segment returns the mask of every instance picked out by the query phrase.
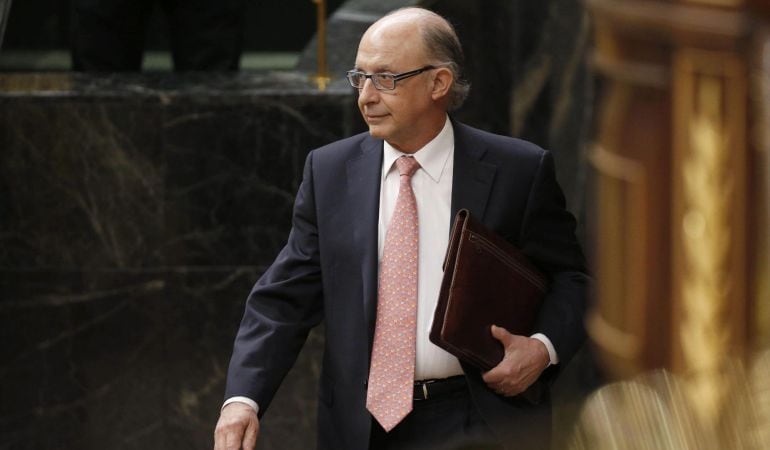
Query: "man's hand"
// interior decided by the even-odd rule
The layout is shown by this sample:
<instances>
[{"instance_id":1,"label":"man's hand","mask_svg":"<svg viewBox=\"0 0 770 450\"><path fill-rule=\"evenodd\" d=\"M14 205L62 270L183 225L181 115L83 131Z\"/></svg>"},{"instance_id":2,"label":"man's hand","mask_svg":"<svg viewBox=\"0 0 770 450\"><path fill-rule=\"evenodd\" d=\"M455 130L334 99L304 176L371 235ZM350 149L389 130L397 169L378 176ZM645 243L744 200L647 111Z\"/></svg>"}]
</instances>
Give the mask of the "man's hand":
<instances>
[{"instance_id":1,"label":"man's hand","mask_svg":"<svg viewBox=\"0 0 770 450\"><path fill-rule=\"evenodd\" d=\"M215 450L254 450L256 443L259 430L259 421L256 413L253 408L246 404L237 402L233 402L225 406L222 410L215 431Z\"/></svg>"},{"instance_id":2,"label":"man's hand","mask_svg":"<svg viewBox=\"0 0 770 450\"><path fill-rule=\"evenodd\" d=\"M549 365L550 359L546 346L540 340L512 334L503 328L492 325L491 329L492 335L504 345L505 353L502 361L495 367L483 374L483 379L490 388L500 395L508 397L518 395L535 382L540 375Z\"/></svg>"}]
</instances>

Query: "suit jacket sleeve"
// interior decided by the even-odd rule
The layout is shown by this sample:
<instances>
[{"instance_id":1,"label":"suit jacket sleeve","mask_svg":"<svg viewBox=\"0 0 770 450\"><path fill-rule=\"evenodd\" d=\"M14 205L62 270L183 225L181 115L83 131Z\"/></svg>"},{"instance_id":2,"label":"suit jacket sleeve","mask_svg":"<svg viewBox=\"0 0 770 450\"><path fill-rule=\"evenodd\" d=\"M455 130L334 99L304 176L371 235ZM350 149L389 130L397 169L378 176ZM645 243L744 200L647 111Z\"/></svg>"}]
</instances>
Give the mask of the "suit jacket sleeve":
<instances>
[{"instance_id":1,"label":"suit jacket sleeve","mask_svg":"<svg viewBox=\"0 0 770 450\"><path fill-rule=\"evenodd\" d=\"M292 219L292 226L287 243L275 260L254 286L247 300L244 314L235 341L228 372L225 398L242 395L258 402L260 416L264 413L278 387L295 360L311 328L322 320L322 286L313 180L313 151L306 158L302 182L296 197Z\"/></svg>"},{"instance_id":2,"label":"suit jacket sleeve","mask_svg":"<svg viewBox=\"0 0 770 450\"><path fill-rule=\"evenodd\" d=\"M543 152L529 195L522 225L520 241L522 249L549 277L550 286L538 315L535 330L544 334L550 339L555 348L560 360L560 365L565 365L579 349L585 338L584 318L585 312L588 280L584 257L575 234L576 222L572 214L566 210L564 196L555 178L553 158L550 152Z\"/></svg>"}]
</instances>

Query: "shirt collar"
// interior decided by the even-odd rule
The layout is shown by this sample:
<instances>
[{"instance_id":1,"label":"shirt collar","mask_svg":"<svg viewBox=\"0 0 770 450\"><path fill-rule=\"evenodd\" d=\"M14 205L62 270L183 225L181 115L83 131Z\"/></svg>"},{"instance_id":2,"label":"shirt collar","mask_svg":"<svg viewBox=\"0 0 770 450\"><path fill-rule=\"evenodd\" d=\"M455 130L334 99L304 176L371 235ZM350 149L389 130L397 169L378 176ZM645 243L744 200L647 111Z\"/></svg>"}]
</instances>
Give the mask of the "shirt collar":
<instances>
[{"instance_id":1,"label":"shirt collar","mask_svg":"<svg viewBox=\"0 0 770 450\"><path fill-rule=\"evenodd\" d=\"M412 155L417 161L428 176L435 182L439 182L446 166L449 156L453 153L454 147L454 137L453 128L448 116L447 117L444 126L438 135L424 146ZM388 143L384 141L383 170L383 180L392 168L396 159L407 154L397 150Z\"/></svg>"}]
</instances>

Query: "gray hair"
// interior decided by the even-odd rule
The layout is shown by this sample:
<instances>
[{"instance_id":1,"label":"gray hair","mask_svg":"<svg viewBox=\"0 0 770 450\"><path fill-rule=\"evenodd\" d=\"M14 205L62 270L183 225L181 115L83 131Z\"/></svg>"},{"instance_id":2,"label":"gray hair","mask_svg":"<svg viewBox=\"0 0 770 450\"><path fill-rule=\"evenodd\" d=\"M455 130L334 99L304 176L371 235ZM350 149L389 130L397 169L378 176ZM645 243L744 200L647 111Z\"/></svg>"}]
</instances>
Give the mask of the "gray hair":
<instances>
[{"instance_id":1,"label":"gray hair","mask_svg":"<svg viewBox=\"0 0 770 450\"><path fill-rule=\"evenodd\" d=\"M426 20L421 22L419 27L427 55L433 60L432 65L446 67L452 72L454 79L449 91L448 104L448 111L456 110L461 107L468 95L470 88L470 83L463 78L463 73L465 60L464 53L455 29L450 22L438 14L425 8L413 7L404 7L386 14L383 18L400 15L411 15L420 16Z\"/></svg>"},{"instance_id":2,"label":"gray hair","mask_svg":"<svg viewBox=\"0 0 770 450\"><path fill-rule=\"evenodd\" d=\"M470 88L470 83L463 78L464 58L463 50L454 28L449 22L442 18L446 26L434 26L431 24L421 29L427 54L439 61L438 64L445 66L451 70L454 80L449 92L449 101L448 108L450 111L455 110L461 107L468 95Z\"/></svg>"}]
</instances>

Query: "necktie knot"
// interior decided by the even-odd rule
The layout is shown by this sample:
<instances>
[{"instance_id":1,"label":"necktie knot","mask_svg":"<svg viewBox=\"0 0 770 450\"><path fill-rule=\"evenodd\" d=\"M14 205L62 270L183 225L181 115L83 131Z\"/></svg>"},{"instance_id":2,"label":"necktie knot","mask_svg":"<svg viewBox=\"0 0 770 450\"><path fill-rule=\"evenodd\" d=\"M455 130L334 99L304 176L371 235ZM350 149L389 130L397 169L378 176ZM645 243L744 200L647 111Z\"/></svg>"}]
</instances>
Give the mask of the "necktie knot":
<instances>
[{"instance_id":1,"label":"necktie knot","mask_svg":"<svg viewBox=\"0 0 770 450\"><path fill-rule=\"evenodd\" d=\"M403 176L411 177L416 171L420 166L420 165L414 157L408 156L399 157L396 161L396 164L400 175Z\"/></svg>"}]
</instances>

